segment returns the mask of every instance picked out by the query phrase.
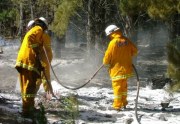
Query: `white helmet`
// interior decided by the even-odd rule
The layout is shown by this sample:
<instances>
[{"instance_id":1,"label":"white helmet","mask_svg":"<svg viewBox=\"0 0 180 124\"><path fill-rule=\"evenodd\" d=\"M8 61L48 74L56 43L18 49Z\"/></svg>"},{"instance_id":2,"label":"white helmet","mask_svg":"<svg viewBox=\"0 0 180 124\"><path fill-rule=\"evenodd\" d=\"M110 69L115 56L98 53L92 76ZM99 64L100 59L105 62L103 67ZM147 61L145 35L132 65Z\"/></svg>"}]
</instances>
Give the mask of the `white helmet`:
<instances>
[{"instance_id":1,"label":"white helmet","mask_svg":"<svg viewBox=\"0 0 180 124\"><path fill-rule=\"evenodd\" d=\"M109 25L105 30L106 36L107 36L116 31L120 29L115 25Z\"/></svg>"},{"instance_id":2,"label":"white helmet","mask_svg":"<svg viewBox=\"0 0 180 124\"><path fill-rule=\"evenodd\" d=\"M40 17L39 20L43 21L46 25L47 26L48 26L48 22L47 21L44 17Z\"/></svg>"},{"instance_id":3,"label":"white helmet","mask_svg":"<svg viewBox=\"0 0 180 124\"><path fill-rule=\"evenodd\" d=\"M27 28L29 28L33 25L35 21L34 20L30 20L27 25Z\"/></svg>"}]
</instances>

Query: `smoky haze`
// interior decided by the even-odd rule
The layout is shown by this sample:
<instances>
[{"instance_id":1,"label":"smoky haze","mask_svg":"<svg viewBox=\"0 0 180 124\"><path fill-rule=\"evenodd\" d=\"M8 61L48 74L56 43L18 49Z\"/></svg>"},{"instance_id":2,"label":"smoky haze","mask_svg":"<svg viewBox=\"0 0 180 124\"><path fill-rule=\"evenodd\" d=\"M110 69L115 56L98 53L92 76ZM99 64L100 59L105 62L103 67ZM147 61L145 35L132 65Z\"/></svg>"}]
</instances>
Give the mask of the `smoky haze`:
<instances>
[{"instance_id":1,"label":"smoky haze","mask_svg":"<svg viewBox=\"0 0 180 124\"><path fill-rule=\"evenodd\" d=\"M82 46L82 44L85 45L85 43L79 42L74 43L69 41L67 41L64 48L58 49L61 57L59 58L54 58L53 61L59 60L58 65L54 67L54 70L60 81L67 86L77 87L87 82L93 75L102 63L102 58L103 54L96 51L95 56L96 57L88 56L87 55L87 50L85 46ZM103 68L91 82L96 82L96 84L101 85L103 85L102 81L100 83L100 80L107 80L104 83L109 82L109 78L107 74L107 70L104 69ZM53 53L56 53L57 51L54 49L53 48ZM55 79L52 73L52 79ZM55 42L57 41L52 41Z\"/></svg>"},{"instance_id":2,"label":"smoky haze","mask_svg":"<svg viewBox=\"0 0 180 124\"><path fill-rule=\"evenodd\" d=\"M166 75L167 62L167 58L166 47L169 40L169 36L168 29L166 26L167 25L159 24L156 26L154 26L148 29L144 29L140 28L138 30L138 41L137 41L139 52L137 58L137 67L139 74L142 79L149 79L162 75Z\"/></svg>"},{"instance_id":3,"label":"smoky haze","mask_svg":"<svg viewBox=\"0 0 180 124\"><path fill-rule=\"evenodd\" d=\"M78 36L68 34L66 37L64 48L56 49L56 51L53 47L53 53L57 53L61 54L59 58L53 58L55 59L53 60L60 59L59 63L60 63L58 66L54 67L55 72L60 80L66 85L74 86L78 86L85 83L92 76L102 63L102 59L104 55L104 51L101 51L96 48L95 55L95 57L87 57L86 52L86 48L83 46L87 43L82 41L82 38L78 38L77 40L71 40L72 39L76 39L77 37ZM166 50L166 46L169 39L169 37L168 30L166 26L162 24L157 24L159 25L146 29L148 28L139 28L138 31L137 40L136 44L138 48L139 52L137 57L135 59L134 63L138 71L140 78L142 81L142 85L146 85L147 80L160 75L165 75L166 73L167 64L166 57L167 59ZM107 68L103 68L92 81L101 85L102 85L106 84L111 85L108 73L108 69ZM135 84L135 81L132 82ZM52 42L56 42L58 41L54 41ZM54 79L53 75L52 78Z\"/></svg>"}]
</instances>

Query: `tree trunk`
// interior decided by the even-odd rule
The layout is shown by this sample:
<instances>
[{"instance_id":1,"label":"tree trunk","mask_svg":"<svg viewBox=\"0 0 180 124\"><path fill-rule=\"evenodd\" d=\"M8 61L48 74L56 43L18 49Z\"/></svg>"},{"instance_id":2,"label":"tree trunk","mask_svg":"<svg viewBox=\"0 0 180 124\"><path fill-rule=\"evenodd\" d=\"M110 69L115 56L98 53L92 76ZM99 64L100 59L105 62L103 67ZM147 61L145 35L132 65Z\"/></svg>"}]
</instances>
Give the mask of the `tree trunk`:
<instances>
[{"instance_id":1,"label":"tree trunk","mask_svg":"<svg viewBox=\"0 0 180 124\"><path fill-rule=\"evenodd\" d=\"M125 33L127 36L129 38L136 43L137 39L137 32L136 28L137 26L133 23L135 23L137 18L135 17L130 16L126 16L124 22L126 26L125 27Z\"/></svg>"},{"instance_id":2,"label":"tree trunk","mask_svg":"<svg viewBox=\"0 0 180 124\"><path fill-rule=\"evenodd\" d=\"M95 6L96 4L95 13L95 23L96 29L95 27L96 39L95 37L96 41L96 49L98 49L102 51L103 49L103 45L104 45L103 41L105 38L105 30L104 32L105 28L105 20L106 22L105 16L106 14L105 5L109 4L108 3L108 1L96 1Z\"/></svg>"},{"instance_id":3,"label":"tree trunk","mask_svg":"<svg viewBox=\"0 0 180 124\"><path fill-rule=\"evenodd\" d=\"M32 0L30 0L30 5L31 15L31 19L34 19L33 6L33 4Z\"/></svg>"},{"instance_id":4,"label":"tree trunk","mask_svg":"<svg viewBox=\"0 0 180 124\"><path fill-rule=\"evenodd\" d=\"M95 28L94 20L93 18L95 13L94 12L95 4L94 6L95 0L89 0L88 3L88 19L87 34L87 59L91 58L91 60L95 60L93 59L95 55L95 30L94 32Z\"/></svg>"},{"instance_id":5,"label":"tree trunk","mask_svg":"<svg viewBox=\"0 0 180 124\"><path fill-rule=\"evenodd\" d=\"M180 33L180 24L179 19L180 21L180 16L179 14L175 14L177 15L174 15L173 19L168 23L169 29L169 35L170 33L169 39L170 37L169 41L171 41L167 46L169 47L167 47L168 63L168 67L167 71L170 78L173 79L173 83L171 85L171 89L175 91L178 91L180 88L180 76L179 78L180 72L180 63L179 65L180 57L179 53L180 47L180 39L179 41Z\"/></svg>"},{"instance_id":6,"label":"tree trunk","mask_svg":"<svg viewBox=\"0 0 180 124\"><path fill-rule=\"evenodd\" d=\"M130 16L126 16L123 21L124 21L125 27L125 31L124 32L126 33L124 33L126 36L127 37L137 46L137 28L136 30L137 26L135 26L134 22L136 22L135 18L136 20L137 18ZM137 58L134 58L133 61L133 62L136 66Z\"/></svg>"},{"instance_id":7,"label":"tree trunk","mask_svg":"<svg viewBox=\"0 0 180 124\"><path fill-rule=\"evenodd\" d=\"M19 20L20 18L19 25L18 36L22 36L23 30L23 3L21 1L20 6L20 16Z\"/></svg>"},{"instance_id":8,"label":"tree trunk","mask_svg":"<svg viewBox=\"0 0 180 124\"><path fill-rule=\"evenodd\" d=\"M178 14L175 14L173 18L169 23L170 39L171 40L175 39L177 36L180 36L180 20L179 22L180 18L180 14L176 13Z\"/></svg>"}]
</instances>

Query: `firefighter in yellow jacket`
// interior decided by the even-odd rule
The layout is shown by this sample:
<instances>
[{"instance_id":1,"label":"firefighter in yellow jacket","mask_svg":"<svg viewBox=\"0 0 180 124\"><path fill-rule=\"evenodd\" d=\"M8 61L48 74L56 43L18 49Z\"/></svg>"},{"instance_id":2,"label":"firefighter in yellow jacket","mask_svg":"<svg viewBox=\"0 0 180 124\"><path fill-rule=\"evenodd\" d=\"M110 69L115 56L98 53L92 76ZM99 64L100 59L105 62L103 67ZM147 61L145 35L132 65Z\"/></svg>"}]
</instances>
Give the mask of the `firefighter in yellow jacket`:
<instances>
[{"instance_id":1,"label":"firefighter in yellow jacket","mask_svg":"<svg viewBox=\"0 0 180 124\"><path fill-rule=\"evenodd\" d=\"M133 55L134 57L137 53L137 49L136 47L129 39L122 35L122 33L119 28L115 25L109 25L105 30L106 34L111 40L105 53L105 55L103 59L103 63L104 65L109 67L109 73L112 81L112 85L114 96L113 108L116 110L119 110L124 107L125 108L128 103L127 100L127 79L132 76L133 76L133 70L132 63Z\"/></svg>"},{"instance_id":2,"label":"firefighter in yellow jacket","mask_svg":"<svg viewBox=\"0 0 180 124\"><path fill-rule=\"evenodd\" d=\"M46 19L42 17L35 21L34 25L26 34L24 38L18 54L15 67L18 71L20 76L19 75L21 88L22 102L22 114L25 116L31 116L32 112L34 112L34 110L36 110L34 106L34 99L37 92L37 87L36 83L38 79L40 79L41 74L40 74L47 65L44 63L46 63L43 59L42 52L41 52L44 42L46 42L46 39L42 38L44 37L44 32L47 28L48 24Z\"/></svg>"}]
</instances>

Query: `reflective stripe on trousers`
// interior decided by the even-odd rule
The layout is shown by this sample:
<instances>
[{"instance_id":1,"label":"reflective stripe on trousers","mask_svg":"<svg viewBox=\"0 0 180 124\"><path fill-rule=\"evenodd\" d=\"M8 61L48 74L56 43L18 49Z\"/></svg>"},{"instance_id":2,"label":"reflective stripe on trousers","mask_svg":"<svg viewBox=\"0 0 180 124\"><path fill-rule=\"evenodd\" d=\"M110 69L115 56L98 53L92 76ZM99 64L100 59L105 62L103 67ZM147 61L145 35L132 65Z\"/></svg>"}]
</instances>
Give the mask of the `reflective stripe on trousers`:
<instances>
[{"instance_id":1,"label":"reflective stripe on trousers","mask_svg":"<svg viewBox=\"0 0 180 124\"><path fill-rule=\"evenodd\" d=\"M127 74L125 75L120 75L112 77L111 78L112 81L118 81L116 80L126 79L131 77L135 75L133 74Z\"/></svg>"},{"instance_id":2,"label":"reflective stripe on trousers","mask_svg":"<svg viewBox=\"0 0 180 124\"><path fill-rule=\"evenodd\" d=\"M121 99L123 95L124 96L127 96L127 92L122 92L118 95L114 95L114 100L116 98L117 99Z\"/></svg>"}]
</instances>

